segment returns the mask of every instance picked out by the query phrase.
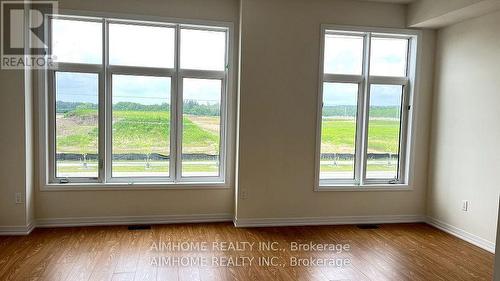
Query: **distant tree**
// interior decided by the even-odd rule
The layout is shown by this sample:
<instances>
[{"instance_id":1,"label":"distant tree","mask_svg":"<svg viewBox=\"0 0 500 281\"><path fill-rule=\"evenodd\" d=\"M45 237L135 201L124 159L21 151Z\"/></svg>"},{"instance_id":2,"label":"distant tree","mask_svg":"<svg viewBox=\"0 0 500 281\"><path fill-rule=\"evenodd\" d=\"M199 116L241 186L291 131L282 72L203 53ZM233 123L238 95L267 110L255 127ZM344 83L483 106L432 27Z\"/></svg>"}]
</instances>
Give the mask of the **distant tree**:
<instances>
[{"instance_id":1,"label":"distant tree","mask_svg":"<svg viewBox=\"0 0 500 281\"><path fill-rule=\"evenodd\" d=\"M334 106L323 106L323 116L330 117L355 117L357 112L357 105L336 105ZM385 118L399 118L400 114L400 107L396 106L370 106L370 117Z\"/></svg>"},{"instance_id":2,"label":"distant tree","mask_svg":"<svg viewBox=\"0 0 500 281\"><path fill-rule=\"evenodd\" d=\"M189 100L183 103L183 112L186 114L204 116L220 116L220 103L212 104L202 104L192 100ZM170 105L167 103L147 105L133 102L119 102L113 105L113 110L120 111L169 111ZM78 102L69 102L57 101L56 104L57 113L64 113L71 116L73 112L81 110L94 110L98 108L97 104Z\"/></svg>"},{"instance_id":3,"label":"distant tree","mask_svg":"<svg viewBox=\"0 0 500 281\"><path fill-rule=\"evenodd\" d=\"M76 102L72 102L56 101L56 113L65 113L76 110L77 109L97 109L97 104L92 103Z\"/></svg>"},{"instance_id":4,"label":"distant tree","mask_svg":"<svg viewBox=\"0 0 500 281\"><path fill-rule=\"evenodd\" d=\"M208 116L219 116L220 114L220 106L217 102L217 104L201 104L193 100L188 100L183 103L183 112L187 114L195 115Z\"/></svg>"},{"instance_id":5,"label":"distant tree","mask_svg":"<svg viewBox=\"0 0 500 281\"><path fill-rule=\"evenodd\" d=\"M169 104L165 103L159 104L146 105L132 102L119 102L113 105L113 110L124 111L168 111L169 107Z\"/></svg>"}]
</instances>

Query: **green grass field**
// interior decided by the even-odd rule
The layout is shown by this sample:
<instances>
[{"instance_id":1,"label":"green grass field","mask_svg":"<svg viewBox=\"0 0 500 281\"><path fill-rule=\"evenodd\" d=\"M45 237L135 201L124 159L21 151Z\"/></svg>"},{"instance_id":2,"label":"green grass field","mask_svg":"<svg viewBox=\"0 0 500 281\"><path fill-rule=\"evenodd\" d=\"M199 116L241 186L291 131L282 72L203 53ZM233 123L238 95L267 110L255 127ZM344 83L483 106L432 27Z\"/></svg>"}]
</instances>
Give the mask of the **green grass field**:
<instances>
[{"instance_id":1,"label":"green grass field","mask_svg":"<svg viewBox=\"0 0 500 281\"><path fill-rule=\"evenodd\" d=\"M137 163L138 165L131 166L127 165L127 166L124 165L119 161L113 165L113 172L119 172L138 173L142 172L157 173L168 173L169 169L168 162L164 163L156 162L152 162L150 166L146 168L143 161ZM70 165L62 166L57 170L61 173L66 173L91 172L97 173L97 162L90 161L88 167L79 166L80 162L76 161L65 161L65 163ZM211 172L216 173L218 170L218 166L215 164L198 164L195 163L182 166L183 172Z\"/></svg>"},{"instance_id":2,"label":"green grass field","mask_svg":"<svg viewBox=\"0 0 500 281\"><path fill-rule=\"evenodd\" d=\"M150 153L169 154L170 113L166 111L113 111L113 129L112 133L113 143L113 153L141 153L145 154ZM57 120L57 152L72 153L96 153L97 143L97 111L90 109L79 109L63 114L59 114ZM187 116L183 120L184 127L183 132L183 153L201 153L213 155L217 155L219 150L219 136L217 130L204 129L204 122L210 126L213 122L218 123L219 117L215 116L203 119ZM199 122L194 123L192 118Z\"/></svg>"},{"instance_id":3,"label":"green grass field","mask_svg":"<svg viewBox=\"0 0 500 281\"><path fill-rule=\"evenodd\" d=\"M168 111L113 111L113 153L155 153L168 154L170 123L170 116ZM57 119L58 127L57 147L59 152L74 153L95 153L97 145L97 111L89 109L71 111L65 114L59 114ZM195 116L185 116L183 120L184 124L183 137L184 153L199 153L214 154L218 153L219 136L217 131L207 128L218 122L218 117L214 116L199 118ZM330 118L324 118L322 129L322 143L324 148L323 153L352 153L354 148L356 124L354 119ZM398 153L399 122L395 119L371 119L369 126L369 153Z\"/></svg>"},{"instance_id":4,"label":"green grass field","mask_svg":"<svg viewBox=\"0 0 500 281\"><path fill-rule=\"evenodd\" d=\"M356 125L355 119L328 118L324 118L322 128L322 153L353 153L354 149ZM398 150L399 136L399 122L395 119L374 119L369 120L369 130L368 153L389 153L396 154Z\"/></svg>"},{"instance_id":5,"label":"green grass field","mask_svg":"<svg viewBox=\"0 0 500 281\"><path fill-rule=\"evenodd\" d=\"M150 111L114 110L113 115L113 128L112 132L113 142L113 154L126 154L131 153L142 154L157 153L168 156L169 152L170 111ZM97 111L93 109L76 109L57 114L57 153L97 154ZM214 155L219 155L219 116L206 116L186 115L183 119L184 124L183 135L183 154L196 153ZM354 153L355 131L355 119L351 118L325 117L323 121L322 132L322 153ZM368 153L388 153L397 154L398 149L399 123L396 119L383 117L370 120ZM153 161L151 167L139 166L116 165L121 161L115 161L113 172L156 172L163 173L168 171L168 164ZM210 172L217 171L218 167L214 164L192 164L183 166L183 171L192 172ZM349 171L353 165L331 165L322 163L322 171ZM67 173L77 172L83 169L92 170L97 168L93 166L83 168L76 165L68 165L60 168L60 172ZM371 165L374 170L384 171L393 170L392 165L386 165L378 163ZM64 161L71 164L76 162Z\"/></svg>"},{"instance_id":6,"label":"green grass field","mask_svg":"<svg viewBox=\"0 0 500 281\"><path fill-rule=\"evenodd\" d=\"M113 154L144 154L157 153L163 155L169 155L170 141L169 137L170 125L170 111L146 111L114 110L113 115L112 146ZM57 153L96 154L98 144L97 113L96 109L76 109L57 115ZM183 119L183 154L198 154L219 155L219 116L198 116L186 115ZM164 175L169 169L168 164L152 161L148 168L144 161L127 161L115 160L113 164L113 173L155 173ZM97 166L91 164L86 167L79 165L77 161L59 161L62 165L58 166L58 173L67 175L83 173L88 174L97 174ZM217 173L219 167L214 163L206 163L202 164L190 163L183 166L183 173L198 172L209 173Z\"/></svg>"}]
</instances>

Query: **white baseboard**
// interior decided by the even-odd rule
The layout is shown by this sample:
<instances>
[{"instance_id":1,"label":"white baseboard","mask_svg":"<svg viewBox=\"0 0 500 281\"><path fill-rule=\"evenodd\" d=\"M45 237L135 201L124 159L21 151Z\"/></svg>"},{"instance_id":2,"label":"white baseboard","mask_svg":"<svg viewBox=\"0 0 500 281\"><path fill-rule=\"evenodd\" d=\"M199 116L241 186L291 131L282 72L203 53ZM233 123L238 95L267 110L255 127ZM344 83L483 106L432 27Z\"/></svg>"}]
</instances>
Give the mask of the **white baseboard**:
<instances>
[{"instance_id":1,"label":"white baseboard","mask_svg":"<svg viewBox=\"0 0 500 281\"><path fill-rule=\"evenodd\" d=\"M61 227L93 226L118 225L160 224L196 223L225 222L229 222L233 221L233 214L222 213L220 214L204 214L182 215L170 215L148 216L121 216L99 217L80 217L58 218L52 218L38 219L27 226L0 226L0 236L9 235L28 235L36 228Z\"/></svg>"},{"instance_id":2,"label":"white baseboard","mask_svg":"<svg viewBox=\"0 0 500 281\"><path fill-rule=\"evenodd\" d=\"M26 226L0 226L0 236L9 235L29 235L34 229L36 224L30 223Z\"/></svg>"},{"instance_id":3,"label":"white baseboard","mask_svg":"<svg viewBox=\"0 0 500 281\"><path fill-rule=\"evenodd\" d=\"M62 227L85 226L114 225L127 225L150 224L165 224L188 223L197 223L220 222L232 221L234 215L223 213L221 214L204 214L182 215L169 215L147 216L121 216L99 217L81 217L59 218L54 218L38 219L36 226L41 228L50 227Z\"/></svg>"},{"instance_id":4,"label":"white baseboard","mask_svg":"<svg viewBox=\"0 0 500 281\"><path fill-rule=\"evenodd\" d=\"M425 217L418 215L393 215L389 216L345 216L323 217L307 217L285 218L236 218L233 224L237 227L262 227L285 226L296 226L319 225L335 225L358 224L371 224L406 223L425 222Z\"/></svg>"},{"instance_id":5,"label":"white baseboard","mask_svg":"<svg viewBox=\"0 0 500 281\"><path fill-rule=\"evenodd\" d=\"M476 235L470 233L464 230L431 217L427 217L427 223L437 228L454 236L470 243L492 253L495 253L495 243L491 242Z\"/></svg>"},{"instance_id":6,"label":"white baseboard","mask_svg":"<svg viewBox=\"0 0 500 281\"><path fill-rule=\"evenodd\" d=\"M487 240L456 227L433 218L417 215L370 216L350 216L316 217L276 218L237 218L233 220L233 215L228 213L220 214L169 215L149 216L125 216L91 217L50 218L40 219L25 226L0 226L0 236L5 235L28 235L36 227L44 228L47 227L66 227L83 226L116 225L153 224L199 223L220 222L224 222L233 221L236 227L263 227L286 226L336 225L359 224L413 223L420 222L424 222L492 253L495 253L495 243Z\"/></svg>"}]
</instances>

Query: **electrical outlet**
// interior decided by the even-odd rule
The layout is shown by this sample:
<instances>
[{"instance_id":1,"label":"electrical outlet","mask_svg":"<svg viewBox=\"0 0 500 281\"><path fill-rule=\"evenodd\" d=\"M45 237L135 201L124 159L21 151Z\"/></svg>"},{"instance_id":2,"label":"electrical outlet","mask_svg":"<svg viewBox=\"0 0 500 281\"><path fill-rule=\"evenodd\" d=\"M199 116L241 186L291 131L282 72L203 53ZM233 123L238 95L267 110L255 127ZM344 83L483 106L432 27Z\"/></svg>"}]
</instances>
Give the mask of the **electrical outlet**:
<instances>
[{"instance_id":1,"label":"electrical outlet","mask_svg":"<svg viewBox=\"0 0 500 281\"><path fill-rule=\"evenodd\" d=\"M23 194L21 193L16 193L15 196L15 203L18 204L23 204L24 202L23 198Z\"/></svg>"},{"instance_id":2,"label":"electrical outlet","mask_svg":"<svg viewBox=\"0 0 500 281\"><path fill-rule=\"evenodd\" d=\"M469 209L469 201L467 200L463 200L462 203L462 211L467 212Z\"/></svg>"},{"instance_id":3,"label":"electrical outlet","mask_svg":"<svg viewBox=\"0 0 500 281\"><path fill-rule=\"evenodd\" d=\"M246 188L242 188L240 192L240 198L243 199L247 199L248 195Z\"/></svg>"}]
</instances>

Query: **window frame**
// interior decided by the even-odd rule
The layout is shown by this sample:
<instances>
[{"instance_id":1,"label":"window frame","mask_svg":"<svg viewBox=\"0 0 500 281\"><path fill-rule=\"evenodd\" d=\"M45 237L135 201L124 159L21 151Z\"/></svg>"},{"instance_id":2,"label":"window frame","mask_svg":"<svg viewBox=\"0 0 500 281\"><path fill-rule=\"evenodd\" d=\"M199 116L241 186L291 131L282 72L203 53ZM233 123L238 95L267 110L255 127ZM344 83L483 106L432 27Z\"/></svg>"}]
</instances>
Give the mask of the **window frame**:
<instances>
[{"instance_id":1,"label":"window frame","mask_svg":"<svg viewBox=\"0 0 500 281\"><path fill-rule=\"evenodd\" d=\"M62 10L56 15L47 15L48 26L44 31L51 45L51 18L90 21L96 21L102 24L102 64L66 63L57 63L56 68L39 71L38 80L39 89L43 94L39 101L40 111L40 172L41 190L76 189L103 189L103 190L127 188L132 185L139 188L229 188L232 181L230 170L232 166L227 164L232 160L233 140L232 125L228 118L234 115L232 107L233 49L233 23L227 22L184 20L116 14L93 13L67 10ZM163 77L169 77L171 81L170 98L170 144L169 177L112 177L112 74ZM98 109L99 138L98 143L98 176L90 178L86 177L76 177L66 178L56 177L55 86L55 72L74 72L97 73L99 78ZM182 177L182 78L221 79L219 170L219 176L201 177ZM111 23L125 24L148 25L174 28L174 68L143 67L114 65L109 64L109 37L107 33ZM180 69L180 29L191 29L221 31L225 33L225 68L221 71Z\"/></svg>"},{"instance_id":2,"label":"window frame","mask_svg":"<svg viewBox=\"0 0 500 281\"><path fill-rule=\"evenodd\" d=\"M416 82L419 65L417 58L419 53L421 32L416 30L404 29L360 27L356 26L345 26L322 24L320 34L320 49L317 115L316 140L315 175L314 191L356 191L379 190L411 190L413 175L413 130L415 126L415 96L419 86ZM321 163L321 149L323 102L323 83L347 83L358 84L357 115L354 163L354 179L320 179ZM370 89L372 85L402 85L402 90L399 151L398 180L367 178L367 160L369 117ZM325 43L327 34L354 36L363 36L363 58L362 73L358 75L349 75L324 73ZM382 38L401 38L408 39L407 66L405 77L377 76L370 76L371 37Z\"/></svg>"}]
</instances>

